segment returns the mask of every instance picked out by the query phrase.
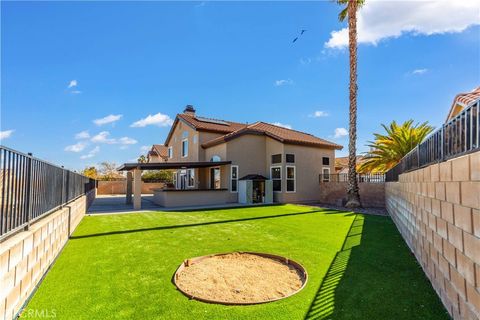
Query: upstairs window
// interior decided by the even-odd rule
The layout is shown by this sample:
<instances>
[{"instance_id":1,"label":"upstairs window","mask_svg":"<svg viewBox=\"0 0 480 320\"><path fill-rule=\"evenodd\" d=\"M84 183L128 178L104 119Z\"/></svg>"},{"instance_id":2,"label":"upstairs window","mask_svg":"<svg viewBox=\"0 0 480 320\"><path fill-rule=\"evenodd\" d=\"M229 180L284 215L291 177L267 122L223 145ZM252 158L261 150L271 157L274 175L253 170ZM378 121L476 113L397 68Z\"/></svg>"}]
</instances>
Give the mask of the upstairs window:
<instances>
[{"instance_id":1,"label":"upstairs window","mask_svg":"<svg viewBox=\"0 0 480 320\"><path fill-rule=\"evenodd\" d=\"M182 134L182 139L188 138L188 131L183 131Z\"/></svg>"},{"instance_id":2,"label":"upstairs window","mask_svg":"<svg viewBox=\"0 0 480 320\"><path fill-rule=\"evenodd\" d=\"M276 167L271 167L271 177L273 187L273 191L277 192L281 192L282 191L281 178L281 167L279 166L274 166Z\"/></svg>"},{"instance_id":3,"label":"upstairs window","mask_svg":"<svg viewBox=\"0 0 480 320\"><path fill-rule=\"evenodd\" d=\"M325 165L330 165L330 158L328 157L323 157L322 160L322 164Z\"/></svg>"},{"instance_id":4,"label":"upstairs window","mask_svg":"<svg viewBox=\"0 0 480 320\"><path fill-rule=\"evenodd\" d=\"M188 155L188 139L184 139L183 141L182 139L182 157L187 157Z\"/></svg>"},{"instance_id":5,"label":"upstairs window","mask_svg":"<svg viewBox=\"0 0 480 320\"><path fill-rule=\"evenodd\" d=\"M217 155L213 155L215 156L212 156L210 161L213 162L219 162L221 161L221 157Z\"/></svg>"},{"instance_id":6,"label":"upstairs window","mask_svg":"<svg viewBox=\"0 0 480 320\"><path fill-rule=\"evenodd\" d=\"M295 163L295 155L293 154L286 154L286 163Z\"/></svg>"},{"instance_id":7,"label":"upstairs window","mask_svg":"<svg viewBox=\"0 0 480 320\"><path fill-rule=\"evenodd\" d=\"M282 155L280 154L276 154L271 156L271 163L274 164L281 163L282 161Z\"/></svg>"},{"instance_id":8,"label":"upstairs window","mask_svg":"<svg viewBox=\"0 0 480 320\"><path fill-rule=\"evenodd\" d=\"M171 146L167 148L168 152L168 157L169 159L173 158L173 147Z\"/></svg>"}]
</instances>

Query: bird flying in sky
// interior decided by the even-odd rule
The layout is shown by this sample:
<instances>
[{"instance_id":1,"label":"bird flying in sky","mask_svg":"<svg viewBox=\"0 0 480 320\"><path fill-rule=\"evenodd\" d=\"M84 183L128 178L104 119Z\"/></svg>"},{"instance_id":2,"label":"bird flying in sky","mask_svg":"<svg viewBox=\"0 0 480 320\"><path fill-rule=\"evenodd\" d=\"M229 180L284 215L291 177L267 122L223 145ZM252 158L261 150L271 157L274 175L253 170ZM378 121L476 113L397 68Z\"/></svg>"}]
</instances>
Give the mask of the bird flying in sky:
<instances>
[{"instance_id":1,"label":"bird flying in sky","mask_svg":"<svg viewBox=\"0 0 480 320\"><path fill-rule=\"evenodd\" d=\"M295 37L292 42L293 43L295 43L299 38L300 37L307 31L306 29L302 29L299 36Z\"/></svg>"}]
</instances>

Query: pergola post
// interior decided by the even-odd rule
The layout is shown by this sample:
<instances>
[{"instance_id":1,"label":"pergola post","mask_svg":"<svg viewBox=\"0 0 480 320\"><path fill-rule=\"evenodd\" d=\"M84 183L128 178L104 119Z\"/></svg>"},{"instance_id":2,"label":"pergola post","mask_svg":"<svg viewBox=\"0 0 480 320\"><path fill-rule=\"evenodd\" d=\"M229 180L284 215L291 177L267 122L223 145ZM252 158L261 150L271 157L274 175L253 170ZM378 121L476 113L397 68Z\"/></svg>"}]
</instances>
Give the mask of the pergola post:
<instances>
[{"instance_id":1,"label":"pergola post","mask_svg":"<svg viewBox=\"0 0 480 320\"><path fill-rule=\"evenodd\" d=\"M133 188L133 206L134 210L140 210L141 208L141 175L142 171L138 168L137 168L133 170L134 179Z\"/></svg>"},{"instance_id":2,"label":"pergola post","mask_svg":"<svg viewBox=\"0 0 480 320\"><path fill-rule=\"evenodd\" d=\"M132 196L133 184L132 186L133 179L133 175L131 171L127 171L127 179L126 184L127 182L126 189L126 204L132 204Z\"/></svg>"}]
</instances>

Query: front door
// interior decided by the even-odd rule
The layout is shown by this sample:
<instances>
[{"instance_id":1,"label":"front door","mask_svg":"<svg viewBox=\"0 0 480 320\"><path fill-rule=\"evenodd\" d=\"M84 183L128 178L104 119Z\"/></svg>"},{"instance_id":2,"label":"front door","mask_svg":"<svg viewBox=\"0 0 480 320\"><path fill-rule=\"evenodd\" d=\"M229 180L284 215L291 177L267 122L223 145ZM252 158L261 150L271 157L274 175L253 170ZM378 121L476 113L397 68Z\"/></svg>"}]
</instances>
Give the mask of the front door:
<instances>
[{"instance_id":1,"label":"front door","mask_svg":"<svg viewBox=\"0 0 480 320\"><path fill-rule=\"evenodd\" d=\"M180 173L179 179L180 189L186 189L187 185L187 175L186 170L182 170Z\"/></svg>"},{"instance_id":2,"label":"front door","mask_svg":"<svg viewBox=\"0 0 480 320\"><path fill-rule=\"evenodd\" d=\"M220 168L211 168L210 171L210 188L213 189L220 189L221 185L220 174Z\"/></svg>"},{"instance_id":3,"label":"front door","mask_svg":"<svg viewBox=\"0 0 480 320\"><path fill-rule=\"evenodd\" d=\"M261 203L265 202L265 182L263 181L255 181L254 179L252 186L252 202L255 203Z\"/></svg>"}]
</instances>

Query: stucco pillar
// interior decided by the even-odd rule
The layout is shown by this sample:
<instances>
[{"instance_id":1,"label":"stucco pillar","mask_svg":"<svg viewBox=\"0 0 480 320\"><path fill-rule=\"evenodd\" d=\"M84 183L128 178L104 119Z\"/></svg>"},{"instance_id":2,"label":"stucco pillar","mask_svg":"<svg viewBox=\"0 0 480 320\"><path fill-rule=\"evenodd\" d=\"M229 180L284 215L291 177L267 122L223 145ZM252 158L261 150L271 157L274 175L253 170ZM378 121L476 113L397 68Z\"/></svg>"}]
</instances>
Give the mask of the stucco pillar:
<instances>
[{"instance_id":1,"label":"stucco pillar","mask_svg":"<svg viewBox=\"0 0 480 320\"><path fill-rule=\"evenodd\" d=\"M134 192L133 199L133 206L134 210L140 210L141 208L141 172L143 172L139 169L134 169L134 174L133 172L134 177L133 186L133 194Z\"/></svg>"},{"instance_id":2,"label":"stucco pillar","mask_svg":"<svg viewBox=\"0 0 480 320\"><path fill-rule=\"evenodd\" d=\"M126 189L126 204L132 204L132 192L133 188L132 184L133 180L133 175L131 171L128 171L127 174L127 179L126 184L127 182Z\"/></svg>"}]
</instances>

